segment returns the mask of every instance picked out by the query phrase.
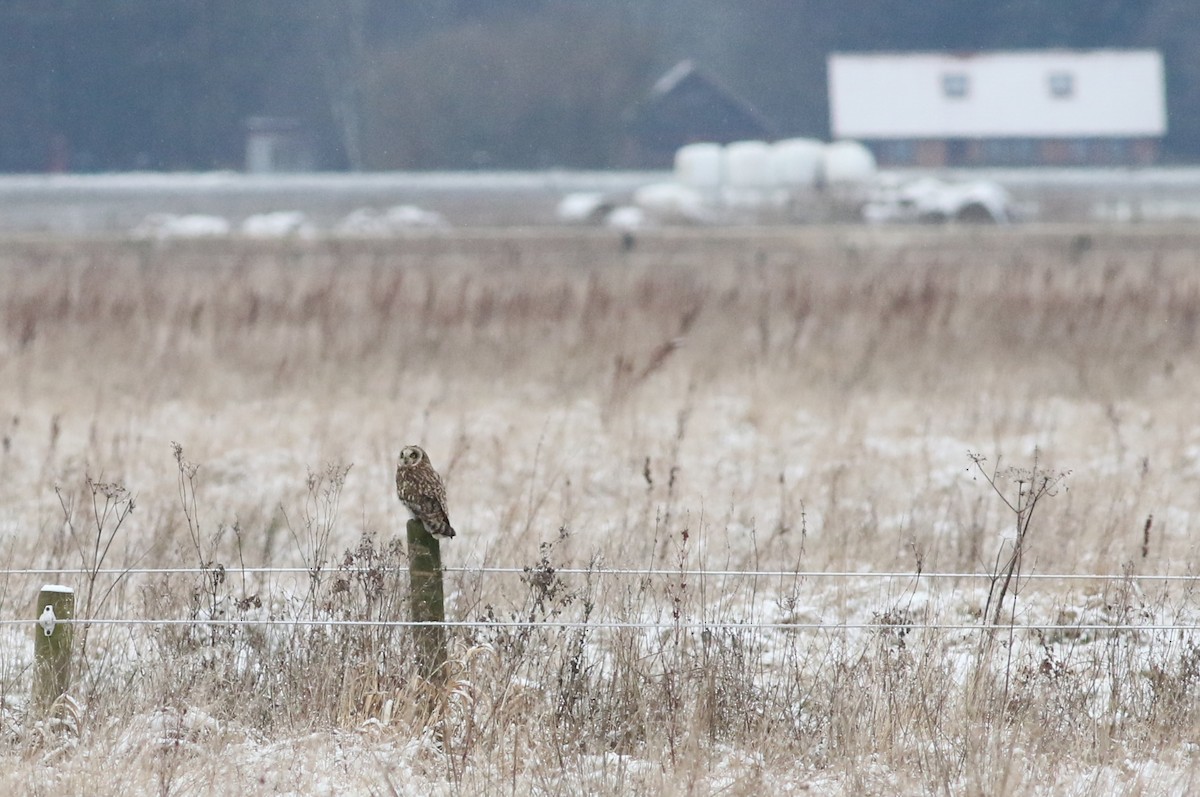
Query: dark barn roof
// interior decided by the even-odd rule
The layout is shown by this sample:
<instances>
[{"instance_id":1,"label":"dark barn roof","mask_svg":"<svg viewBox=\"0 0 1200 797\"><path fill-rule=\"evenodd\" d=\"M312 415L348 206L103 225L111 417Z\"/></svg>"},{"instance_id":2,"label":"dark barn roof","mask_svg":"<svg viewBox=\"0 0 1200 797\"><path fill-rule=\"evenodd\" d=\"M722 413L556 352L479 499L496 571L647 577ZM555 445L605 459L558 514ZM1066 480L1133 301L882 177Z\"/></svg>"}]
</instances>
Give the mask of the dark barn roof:
<instances>
[{"instance_id":1,"label":"dark barn roof","mask_svg":"<svg viewBox=\"0 0 1200 797\"><path fill-rule=\"evenodd\" d=\"M772 125L750 105L700 69L691 60L685 60L675 66L656 82L646 97L627 112L627 128L631 142L630 165L649 167L669 167L676 149L686 144L700 141L720 143L773 137Z\"/></svg>"}]
</instances>

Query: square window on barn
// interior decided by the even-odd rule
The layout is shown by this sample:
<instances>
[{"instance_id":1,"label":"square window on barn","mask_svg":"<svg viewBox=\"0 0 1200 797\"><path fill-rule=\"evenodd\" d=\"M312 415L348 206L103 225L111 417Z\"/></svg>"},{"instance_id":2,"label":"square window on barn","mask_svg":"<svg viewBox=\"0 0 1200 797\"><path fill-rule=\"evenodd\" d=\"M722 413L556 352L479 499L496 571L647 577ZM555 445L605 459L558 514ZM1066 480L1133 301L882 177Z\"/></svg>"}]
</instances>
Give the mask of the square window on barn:
<instances>
[{"instance_id":1,"label":"square window on barn","mask_svg":"<svg viewBox=\"0 0 1200 797\"><path fill-rule=\"evenodd\" d=\"M943 94L946 98L955 99L959 99L967 97L969 92L969 83L968 76L964 73L955 72L943 74L941 80Z\"/></svg>"},{"instance_id":2,"label":"square window on barn","mask_svg":"<svg viewBox=\"0 0 1200 797\"><path fill-rule=\"evenodd\" d=\"M1063 99L1069 98L1074 95L1074 77L1072 73L1065 71L1058 71L1049 73L1048 80L1049 89L1051 97Z\"/></svg>"}]
</instances>

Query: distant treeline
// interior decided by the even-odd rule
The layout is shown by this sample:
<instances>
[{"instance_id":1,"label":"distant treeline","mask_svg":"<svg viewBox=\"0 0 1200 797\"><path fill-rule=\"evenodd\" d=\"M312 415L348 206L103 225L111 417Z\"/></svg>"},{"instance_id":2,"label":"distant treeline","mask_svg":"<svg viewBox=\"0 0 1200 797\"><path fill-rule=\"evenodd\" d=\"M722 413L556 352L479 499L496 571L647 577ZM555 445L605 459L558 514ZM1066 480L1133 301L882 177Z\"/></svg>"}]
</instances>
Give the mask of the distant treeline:
<instances>
[{"instance_id":1,"label":"distant treeline","mask_svg":"<svg viewBox=\"0 0 1200 797\"><path fill-rule=\"evenodd\" d=\"M1167 61L1169 133L1163 150L1168 161L1200 161L1200 14L1191 0L554 0L195 0L0 0L0 172L241 168L247 117L266 115L296 119L311 138L318 167L327 169L600 168L628 165L624 134L627 113L664 71L682 58L692 58L788 135L829 136L824 59L832 51L867 50L1148 47L1161 48Z\"/></svg>"}]
</instances>

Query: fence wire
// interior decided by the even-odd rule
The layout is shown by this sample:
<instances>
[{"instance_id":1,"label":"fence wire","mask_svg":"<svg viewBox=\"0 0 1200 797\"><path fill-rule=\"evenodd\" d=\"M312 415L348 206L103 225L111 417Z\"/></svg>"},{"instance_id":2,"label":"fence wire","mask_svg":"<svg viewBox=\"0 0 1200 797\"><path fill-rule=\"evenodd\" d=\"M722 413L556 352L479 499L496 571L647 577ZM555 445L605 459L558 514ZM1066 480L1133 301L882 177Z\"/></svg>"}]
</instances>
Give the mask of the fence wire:
<instances>
[{"instance_id":1,"label":"fence wire","mask_svg":"<svg viewBox=\"0 0 1200 797\"><path fill-rule=\"evenodd\" d=\"M261 619L133 619L113 618L83 619L56 619L57 623L79 626L156 626L167 627L190 626L203 628L222 627L272 628L276 627L377 628L407 628L436 626L446 628L485 628L508 629L557 628L571 630L665 630L738 631L829 631L874 630L904 633L920 630L955 631L998 631L1105 632L1128 631L1157 632L1200 630L1196 624L1172 623L1093 623L1075 624L1053 623L919 623L874 621L870 622L823 622L645 621L576 621L551 619L527 620L470 620L452 621L352 620L291 618ZM35 619L0 620L0 626L35 625L42 621Z\"/></svg>"},{"instance_id":2,"label":"fence wire","mask_svg":"<svg viewBox=\"0 0 1200 797\"><path fill-rule=\"evenodd\" d=\"M314 627L409 628L434 625L446 628L495 629L554 628L574 630L828 631L872 630L900 632L917 631L986 631L995 629L1052 632L1168 632L1197 630L1197 626L1185 623L1085 623L947 623L893 622L757 622L673 620L653 621L575 621L550 618L535 620L467 620L436 622L397 620L350 620L287 618L255 619L214 618L210 619L176 619L77 618L58 622L93 626L224 627L270 628L277 627ZM744 579L882 580L993 581L1000 577L993 573L965 572L762 570L642 568L514 567L492 566L447 566L442 571L467 575L498 576L551 574L565 576ZM148 568L22 568L0 569L0 576L108 577L194 575L211 575L218 567L152 567ZM1200 575L1181 574L1099 573L1032 573L1020 575L1020 582L1143 582L1184 583L1200 581ZM407 565L382 568L325 568L249 566L224 567L226 576L246 575L321 576L378 569L387 572L407 572ZM34 625L38 619L0 619L0 627Z\"/></svg>"},{"instance_id":3,"label":"fence wire","mask_svg":"<svg viewBox=\"0 0 1200 797\"><path fill-rule=\"evenodd\" d=\"M975 572L857 571L827 571L640 568L496 567L446 566L442 572L475 575L524 575L534 573L552 573L558 575L673 577L839 579L992 580L1003 578L1003 574ZM46 568L0 569L0 576L106 576L210 574L221 567L191 567L133 568L102 568L95 570L80 568ZM1118 581L1200 582L1199 574L1079 573L1029 573L1020 575L1020 581ZM326 575L339 572L353 573L368 570L381 570L385 572L408 572L407 564L392 567L364 568L355 566L311 568L302 567L222 566L226 575Z\"/></svg>"}]
</instances>

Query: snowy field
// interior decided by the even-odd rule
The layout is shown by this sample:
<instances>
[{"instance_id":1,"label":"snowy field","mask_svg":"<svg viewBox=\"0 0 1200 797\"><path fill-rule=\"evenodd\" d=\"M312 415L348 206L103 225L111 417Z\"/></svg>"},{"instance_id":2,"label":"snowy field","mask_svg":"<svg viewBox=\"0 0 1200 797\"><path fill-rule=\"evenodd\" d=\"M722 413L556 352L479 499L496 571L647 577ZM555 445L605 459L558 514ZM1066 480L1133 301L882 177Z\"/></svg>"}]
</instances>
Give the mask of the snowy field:
<instances>
[{"instance_id":1,"label":"snowy field","mask_svg":"<svg viewBox=\"0 0 1200 797\"><path fill-rule=\"evenodd\" d=\"M318 230L331 231L357 211L382 211L395 206L415 206L443 216L456 226L497 226L554 223L557 203L568 193L601 192L619 197L629 195L636 187L663 179L664 174L635 172L414 173L251 175L229 172L203 173L143 173L80 175L0 175L0 232L48 232L58 234L130 233L156 214L223 218L235 232L247 218L272 213L300 213Z\"/></svg>"},{"instance_id":2,"label":"snowy field","mask_svg":"<svg viewBox=\"0 0 1200 797\"><path fill-rule=\"evenodd\" d=\"M177 239L23 236L0 240L0 562L0 792L18 794L857 794L1186 795L1200 787L1197 555L1200 486L1200 232L1186 225L959 228L672 229L625 235L601 229L411 229L389 238ZM445 687L419 680L408 618L402 511L391 484L396 453L420 442L447 480L456 539L443 543L450 645ZM74 586L87 640L68 700L44 718L30 706L32 610L36 588L51 581Z\"/></svg>"}]
</instances>

